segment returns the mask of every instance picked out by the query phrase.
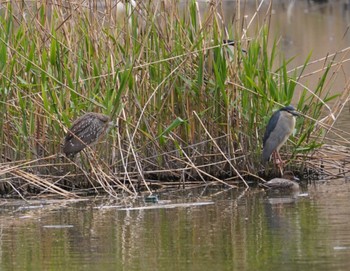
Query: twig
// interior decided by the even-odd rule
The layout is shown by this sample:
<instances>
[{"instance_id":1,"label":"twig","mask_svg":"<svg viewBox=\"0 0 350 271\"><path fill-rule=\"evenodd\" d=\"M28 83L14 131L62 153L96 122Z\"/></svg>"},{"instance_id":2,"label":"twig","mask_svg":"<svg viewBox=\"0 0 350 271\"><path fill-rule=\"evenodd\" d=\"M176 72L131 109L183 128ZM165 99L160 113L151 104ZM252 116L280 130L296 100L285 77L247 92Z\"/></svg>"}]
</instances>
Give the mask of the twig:
<instances>
[{"instance_id":1,"label":"twig","mask_svg":"<svg viewBox=\"0 0 350 271\"><path fill-rule=\"evenodd\" d=\"M249 187L249 186L244 179L236 169L228 158L223 152L216 142L212 137L210 133L208 131L199 117L195 111L193 111L194 114L199 121L201 125L205 131L208 136L209 136L216 147L225 159L230 165L231 167L240 178L243 182L248 189Z\"/></svg>"}]
</instances>

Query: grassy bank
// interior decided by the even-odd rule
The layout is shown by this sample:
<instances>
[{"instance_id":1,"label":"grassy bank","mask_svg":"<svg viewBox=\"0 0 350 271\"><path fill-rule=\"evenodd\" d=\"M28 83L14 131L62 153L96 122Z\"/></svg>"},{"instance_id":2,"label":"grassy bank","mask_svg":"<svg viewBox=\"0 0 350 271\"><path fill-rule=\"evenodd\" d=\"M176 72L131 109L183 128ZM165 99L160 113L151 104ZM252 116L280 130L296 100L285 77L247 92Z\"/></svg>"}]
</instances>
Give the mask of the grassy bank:
<instances>
[{"instance_id":1,"label":"grassy bank","mask_svg":"<svg viewBox=\"0 0 350 271\"><path fill-rule=\"evenodd\" d=\"M298 158L289 165L298 168L305 165L302 160L320 145L319 139L324 133L323 127L327 122L319 122L325 103L332 99L344 99L348 97L330 97L324 86L329 70L326 64L317 87L312 92L298 83L308 62L306 58L304 67L288 73L289 61L284 59L276 44L269 36L268 21L249 39L244 35L240 18L228 29L223 24L220 4L210 6L205 14L200 14L196 1L191 1L180 11L178 4L160 1L157 5L142 2L135 5L127 4L121 11L111 4L99 8L93 1L90 6L82 6L61 2L55 5L41 4L5 4L1 15L0 48L1 94L0 121L2 192L22 195L28 192L52 192L68 196L88 191L94 192L103 190L113 195L122 190L134 195L141 186L149 190L160 181L186 184L193 181L206 182L214 181L231 185L241 183L264 172L260 160L263 133L271 113L282 105L293 103L305 117L298 119L296 133L283 150L284 156ZM119 127L113 130L96 146L71 161L60 155L63 138L72 121L85 112L102 112L116 121ZM221 41L230 38L237 42L233 51ZM294 100L297 87L302 93L299 100ZM151 184L148 179L158 180Z\"/></svg>"}]
</instances>

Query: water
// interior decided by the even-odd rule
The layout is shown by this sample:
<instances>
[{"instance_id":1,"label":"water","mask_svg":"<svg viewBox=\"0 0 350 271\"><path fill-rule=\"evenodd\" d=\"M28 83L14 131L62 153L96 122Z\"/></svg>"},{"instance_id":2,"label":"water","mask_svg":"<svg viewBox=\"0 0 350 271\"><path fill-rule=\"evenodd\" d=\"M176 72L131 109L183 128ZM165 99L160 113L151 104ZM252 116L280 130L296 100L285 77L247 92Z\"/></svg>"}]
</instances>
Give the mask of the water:
<instances>
[{"instance_id":1,"label":"water","mask_svg":"<svg viewBox=\"0 0 350 271\"><path fill-rule=\"evenodd\" d=\"M143 198L127 200L93 199L78 202L38 201L27 203L19 201L9 201L3 206L0 218L1 231L0 246L0 270L346 270L350 263L350 207L348 203L350 196L350 183L343 180L334 181L307 186L301 195L270 195L259 189L249 191L235 190L225 190L221 188L205 188L161 195L159 203L144 203ZM143 206L153 207L153 209L134 209Z\"/></svg>"}]
</instances>

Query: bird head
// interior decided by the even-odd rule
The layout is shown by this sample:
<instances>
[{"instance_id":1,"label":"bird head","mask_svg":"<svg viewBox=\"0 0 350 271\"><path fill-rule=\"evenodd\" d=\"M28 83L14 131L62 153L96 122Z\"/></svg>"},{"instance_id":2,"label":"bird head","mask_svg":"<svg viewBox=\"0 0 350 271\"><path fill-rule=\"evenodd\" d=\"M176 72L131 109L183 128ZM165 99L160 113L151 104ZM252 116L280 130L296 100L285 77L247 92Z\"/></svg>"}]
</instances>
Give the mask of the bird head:
<instances>
[{"instance_id":1,"label":"bird head","mask_svg":"<svg viewBox=\"0 0 350 271\"><path fill-rule=\"evenodd\" d=\"M296 109L291 105L284 107L280 109L280 111L284 111L289 113L293 115L294 116L300 116L300 114L297 110L296 112Z\"/></svg>"}]
</instances>

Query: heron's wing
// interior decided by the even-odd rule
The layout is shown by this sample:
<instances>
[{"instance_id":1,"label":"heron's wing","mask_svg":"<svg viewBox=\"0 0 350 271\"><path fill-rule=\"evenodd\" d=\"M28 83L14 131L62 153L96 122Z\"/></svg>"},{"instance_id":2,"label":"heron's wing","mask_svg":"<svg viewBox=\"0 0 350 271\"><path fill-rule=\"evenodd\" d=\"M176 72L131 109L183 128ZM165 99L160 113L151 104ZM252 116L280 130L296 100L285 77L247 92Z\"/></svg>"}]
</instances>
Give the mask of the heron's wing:
<instances>
[{"instance_id":1,"label":"heron's wing","mask_svg":"<svg viewBox=\"0 0 350 271\"><path fill-rule=\"evenodd\" d=\"M272 131L275 129L280 116L280 111L276 111L272 116L269 121L267 126L266 129L263 139L263 146L265 146L267 140L270 136Z\"/></svg>"},{"instance_id":2,"label":"heron's wing","mask_svg":"<svg viewBox=\"0 0 350 271\"><path fill-rule=\"evenodd\" d=\"M262 161L265 162L269 161L270 157L272 153L277 147L279 142L276 137L278 137L278 134L276 134L276 130L277 124L280 118L280 111L276 111L271 117L266 128L266 130L263 139L263 144Z\"/></svg>"},{"instance_id":3,"label":"heron's wing","mask_svg":"<svg viewBox=\"0 0 350 271\"><path fill-rule=\"evenodd\" d=\"M80 139L81 132L88 128L90 124L89 122L84 120L85 119L81 117L79 118L73 122L72 126L67 133L65 140L67 142L73 139L74 138L79 137ZM82 138L81 139L82 141Z\"/></svg>"}]
</instances>

